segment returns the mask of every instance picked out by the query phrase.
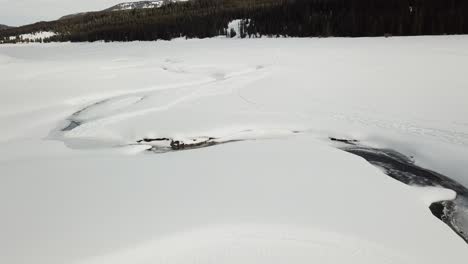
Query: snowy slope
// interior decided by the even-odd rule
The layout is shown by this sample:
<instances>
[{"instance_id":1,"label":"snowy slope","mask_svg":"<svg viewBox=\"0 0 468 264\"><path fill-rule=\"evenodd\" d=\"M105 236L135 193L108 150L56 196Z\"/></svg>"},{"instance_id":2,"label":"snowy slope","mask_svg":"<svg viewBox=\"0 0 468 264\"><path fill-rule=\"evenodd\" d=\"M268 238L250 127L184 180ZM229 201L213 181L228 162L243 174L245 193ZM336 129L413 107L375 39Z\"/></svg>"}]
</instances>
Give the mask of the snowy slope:
<instances>
[{"instance_id":1,"label":"snowy slope","mask_svg":"<svg viewBox=\"0 0 468 264\"><path fill-rule=\"evenodd\" d=\"M158 0L156 1L147 1L129 2L121 3L114 6L108 9L104 10L105 11L119 11L126 10L139 9L154 8L158 8L166 4L170 3L181 2L185 2L189 0Z\"/></svg>"},{"instance_id":2,"label":"snowy slope","mask_svg":"<svg viewBox=\"0 0 468 264\"><path fill-rule=\"evenodd\" d=\"M107 12L120 11L137 9L158 8L170 3L182 2L186 2L190 0L157 0L155 1L142 1L128 2L124 2L103 10L100 12ZM59 20L67 19L88 14L90 12L82 12L80 13L72 14L61 17Z\"/></svg>"},{"instance_id":3,"label":"snowy slope","mask_svg":"<svg viewBox=\"0 0 468 264\"><path fill-rule=\"evenodd\" d=\"M467 186L466 165L468 161L468 99L466 74L468 37L463 36L437 37L334 39L214 39L149 43L4 45L0 47L0 196L0 263L77 263L82 264L203 263L461 263L468 258L467 244L447 226L432 215L428 208L431 203L455 198L454 191L437 188L416 188L395 181L362 159L337 149L326 140L330 136L358 139L369 146L393 148L415 158L416 163L448 175ZM168 143L165 138L184 143L215 141L217 145L190 150L162 153L147 150L164 150Z\"/></svg>"}]
</instances>

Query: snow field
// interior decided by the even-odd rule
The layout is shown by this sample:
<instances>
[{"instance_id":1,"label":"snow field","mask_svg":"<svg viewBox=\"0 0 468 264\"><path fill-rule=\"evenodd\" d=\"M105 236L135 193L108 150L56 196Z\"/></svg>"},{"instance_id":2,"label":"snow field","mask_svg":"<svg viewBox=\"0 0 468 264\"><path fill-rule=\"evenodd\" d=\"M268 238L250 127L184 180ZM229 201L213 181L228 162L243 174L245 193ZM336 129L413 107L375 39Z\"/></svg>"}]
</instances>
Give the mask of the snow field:
<instances>
[{"instance_id":1,"label":"snow field","mask_svg":"<svg viewBox=\"0 0 468 264\"><path fill-rule=\"evenodd\" d=\"M358 139L371 146L392 148L415 158L416 163L441 172L467 185L465 169L468 159L468 114L465 70L468 66L465 36L337 39L265 39L231 40L223 38L169 42L95 43L0 46L0 172L0 207L4 217L0 218L0 263L90 263L309 263L320 259L322 263L423 263L460 262L468 257L467 245L453 231L432 215L427 206L433 202L455 198L451 190L410 187L391 179L362 159L336 149L327 140L329 136ZM230 143L200 149L159 154L148 152L156 143L138 142L143 139L168 138L185 142L198 141L211 137ZM78 125L67 130L72 121Z\"/></svg>"}]
</instances>

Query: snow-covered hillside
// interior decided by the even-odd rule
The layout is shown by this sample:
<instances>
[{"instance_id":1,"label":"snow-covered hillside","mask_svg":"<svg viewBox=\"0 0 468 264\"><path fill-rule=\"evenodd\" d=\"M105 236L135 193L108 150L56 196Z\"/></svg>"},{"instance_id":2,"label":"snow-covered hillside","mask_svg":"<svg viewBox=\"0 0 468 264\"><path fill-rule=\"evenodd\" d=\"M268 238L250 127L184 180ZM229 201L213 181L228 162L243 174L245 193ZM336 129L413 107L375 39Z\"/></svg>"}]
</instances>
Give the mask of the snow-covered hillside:
<instances>
[{"instance_id":1,"label":"snow-covered hillside","mask_svg":"<svg viewBox=\"0 0 468 264\"><path fill-rule=\"evenodd\" d=\"M364 264L387 263L463 263L468 257L468 246L451 228L432 215L428 207L434 202L455 199L455 191L437 187L425 188L406 185L389 177L363 159L339 149L328 137L355 139L373 148L391 148L411 157L417 165L437 171L467 186L468 142L468 93L466 36L331 39L213 39L160 42L0 45L0 223L0 263L44 264L249 263L357 263Z\"/></svg>"},{"instance_id":2,"label":"snow-covered hillside","mask_svg":"<svg viewBox=\"0 0 468 264\"><path fill-rule=\"evenodd\" d=\"M158 0L156 1L147 1L129 2L121 3L110 8L105 10L106 11L119 11L126 10L139 9L154 8L158 8L166 4L170 3L181 2L185 2L190 0Z\"/></svg>"},{"instance_id":3,"label":"snow-covered hillside","mask_svg":"<svg viewBox=\"0 0 468 264\"><path fill-rule=\"evenodd\" d=\"M158 0L154 1L142 1L128 2L124 2L103 10L99 12L107 12L120 11L138 9L159 8L169 3L184 2L191 1L189 0ZM59 18L59 20L69 19L70 18L82 16L89 14L91 12L80 12L82 13L77 13L64 16Z\"/></svg>"}]
</instances>

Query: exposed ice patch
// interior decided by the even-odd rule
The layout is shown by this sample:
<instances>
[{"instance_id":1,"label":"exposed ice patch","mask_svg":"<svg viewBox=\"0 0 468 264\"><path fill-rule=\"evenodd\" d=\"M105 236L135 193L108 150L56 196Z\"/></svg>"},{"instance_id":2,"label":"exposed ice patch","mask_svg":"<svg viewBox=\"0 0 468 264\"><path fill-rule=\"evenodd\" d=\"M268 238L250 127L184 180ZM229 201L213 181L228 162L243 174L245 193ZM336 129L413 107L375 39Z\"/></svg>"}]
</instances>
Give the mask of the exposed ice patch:
<instances>
[{"instance_id":1,"label":"exposed ice patch","mask_svg":"<svg viewBox=\"0 0 468 264\"><path fill-rule=\"evenodd\" d=\"M411 186L421 199L430 209L432 213L446 224L468 243L468 189L464 186L452 179L439 173L421 167L415 164L413 157L408 157L396 151L389 149L381 149L364 146L359 141L348 139L330 138L330 140L338 144L339 148L345 151L361 157L365 159L373 165L381 169L386 174L394 179Z\"/></svg>"}]
</instances>

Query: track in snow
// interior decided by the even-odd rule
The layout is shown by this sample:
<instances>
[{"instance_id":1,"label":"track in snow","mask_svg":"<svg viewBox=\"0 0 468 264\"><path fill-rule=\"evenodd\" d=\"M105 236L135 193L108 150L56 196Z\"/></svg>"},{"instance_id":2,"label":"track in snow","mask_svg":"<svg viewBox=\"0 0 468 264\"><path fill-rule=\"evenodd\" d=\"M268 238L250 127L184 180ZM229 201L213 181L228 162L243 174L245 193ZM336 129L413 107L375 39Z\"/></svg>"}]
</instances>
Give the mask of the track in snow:
<instances>
[{"instance_id":1,"label":"track in snow","mask_svg":"<svg viewBox=\"0 0 468 264\"><path fill-rule=\"evenodd\" d=\"M268 73L263 65L249 67L245 66L242 70L228 72L222 69L211 66L201 66L177 65L177 61L165 61L169 63L161 68L173 74L201 74L206 77L198 81L132 90L127 92L116 92L105 97L100 96L96 97L100 99L75 112L66 120L67 124L50 134L55 138L66 142L71 140L84 142L90 138L95 142L101 141L100 136L95 135L103 127L123 122L153 113L164 112L184 103L196 101L208 97L231 94L248 104L254 104L235 90L245 84L262 78ZM181 143L180 149L189 148L191 144L180 139L172 139L174 144ZM224 142L205 142L208 146ZM203 135L199 138L189 140L198 142L203 139ZM108 145L108 147L117 147L125 144ZM102 138L102 142L107 145L106 138ZM72 148L76 144L66 144ZM150 101L142 106L146 100ZM134 144L130 141L126 144Z\"/></svg>"}]
</instances>

